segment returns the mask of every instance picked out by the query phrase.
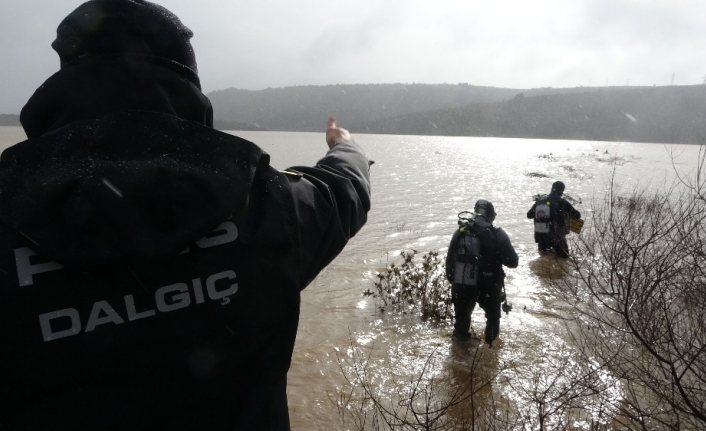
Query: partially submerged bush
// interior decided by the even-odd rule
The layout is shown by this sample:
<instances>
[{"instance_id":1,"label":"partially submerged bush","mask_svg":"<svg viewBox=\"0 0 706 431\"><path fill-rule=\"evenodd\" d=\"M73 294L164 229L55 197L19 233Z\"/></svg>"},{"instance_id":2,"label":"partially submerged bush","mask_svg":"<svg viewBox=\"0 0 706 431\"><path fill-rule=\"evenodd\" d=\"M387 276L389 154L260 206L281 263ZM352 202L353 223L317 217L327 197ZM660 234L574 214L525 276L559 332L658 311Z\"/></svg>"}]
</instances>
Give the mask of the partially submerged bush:
<instances>
[{"instance_id":1,"label":"partially submerged bush","mask_svg":"<svg viewBox=\"0 0 706 431\"><path fill-rule=\"evenodd\" d=\"M398 265L394 263L389 264L385 271L377 273L374 283L374 290L367 289L363 294L383 301L379 307L382 312L387 310L406 313L413 311L418 311L423 319L429 319L433 321L442 321L452 319L453 312L450 286L445 277L445 264L443 256L440 256L438 251L429 251L417 259L417 250L401 251L402 262Z\"/></svg>"},{"instance_id":2,"label":"partially submerged bush","mask_svg":"<svg viewBox=\"0 0 706 431\"><path fill-rule=\"evenodd\" d=\"M549 178L549 175L543 173L535 172L528 172L525 174L527 177L534 178Z\"/></svg>"}]
</instances>

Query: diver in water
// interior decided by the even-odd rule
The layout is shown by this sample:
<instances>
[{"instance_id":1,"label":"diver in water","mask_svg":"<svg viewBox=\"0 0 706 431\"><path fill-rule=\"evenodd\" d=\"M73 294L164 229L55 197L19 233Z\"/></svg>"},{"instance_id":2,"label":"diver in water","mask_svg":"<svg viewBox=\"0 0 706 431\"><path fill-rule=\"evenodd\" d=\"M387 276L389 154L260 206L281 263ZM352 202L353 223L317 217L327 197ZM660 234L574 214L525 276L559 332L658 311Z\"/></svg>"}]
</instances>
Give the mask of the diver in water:
<instances>
[{"instance_id":1,"label":"diver in water","mask_svg":"<svg viewBox=\"0 0 706 431\"><path fill-rule=\"evenodd\" d=\"M566 240L566 236L569 232L569 219L581 219L581 214L571 204L562 197L565 187L564 182L557 181L552 184L551 192L547 195L540 195L535 197L535 202L527 213L527 218L534 219L535 232L534 235L535 241L538 245L538 251L541 253L552 251L558 256L562 258L569 258L569 248Z\"/></svg>"},{"instance_id":2,"label":"diver in water","mask_svg":"<svg viewBox=\"0 0 706 431\"><path fill-rule=\"evenodd\" d=\"M452 338L456 341L468 341L471 337L470 333L471 315L476 303L484 310L486 319L485 340L491 348L500 331L501 303L505 301L505 311L509 311L510 306L505 299L504 284L505 274L502 267L517 268L519 260L508 235L500 228L493 227L492 223L496 216L492 202L480 199L474 205L474 214L463 212L459 214L459 229L454 232L449 247L446 259L446 278L452 285L452 296L454 307L455 320Z\"/></svg>"}]
</instances>

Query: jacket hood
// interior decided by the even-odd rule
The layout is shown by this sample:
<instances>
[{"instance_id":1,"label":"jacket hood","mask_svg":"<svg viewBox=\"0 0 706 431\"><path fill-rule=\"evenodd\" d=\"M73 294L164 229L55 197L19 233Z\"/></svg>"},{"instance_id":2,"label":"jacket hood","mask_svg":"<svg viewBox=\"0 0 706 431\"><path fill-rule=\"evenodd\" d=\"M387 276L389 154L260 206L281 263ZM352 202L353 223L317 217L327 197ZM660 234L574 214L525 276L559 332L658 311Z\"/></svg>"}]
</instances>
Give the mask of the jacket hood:
<instances>
[{"instance_id":1,"label":"jacket hood","mask_svg":"<svg viewBox=\"0 0 706 431\"><path fill-rule=\"evenodd\" d=\"M179 253L231 217L239 219L248 207L250 190L256 171L269 167L269 156L251 142L166 114L133 111L107 115L101 119L76 122L6 149L0 157L0 221L18 233L28 246L46 258L67 265L91 266L122 262L145 264Z\"/></svg>"},{"instance_id":2,"label":"jacket hood","mask_svg":"<svg viewBox=\"0 0 706 431\"><path fill-rule=\"evenodd\" d=\"M61 68L82 58L111 56L145 60L158 63L175 71L191 81L200 89L200 84L194 51L190 41L194 34L173 13L161 6L144 0L92 0L82 4L67 16L57 27L57 36L51 47L60 55Z\"/></svg>"},{"instance_id":3,"label":"jacket hood","mask_svg":"<svg viewBox=\"0 0 706 431\"><path fill-rule=\"evenodd\" d=\"M43 83L35 92L21 111L20 120L28 138L34 138L77 121L99 119L110 113L135 110L164 113L212 127L213 110L210 101L193 83L168 67L143 59L133 59L118 57L89 57L77 60L63 67Z\"/></svg>"}]
</instances>

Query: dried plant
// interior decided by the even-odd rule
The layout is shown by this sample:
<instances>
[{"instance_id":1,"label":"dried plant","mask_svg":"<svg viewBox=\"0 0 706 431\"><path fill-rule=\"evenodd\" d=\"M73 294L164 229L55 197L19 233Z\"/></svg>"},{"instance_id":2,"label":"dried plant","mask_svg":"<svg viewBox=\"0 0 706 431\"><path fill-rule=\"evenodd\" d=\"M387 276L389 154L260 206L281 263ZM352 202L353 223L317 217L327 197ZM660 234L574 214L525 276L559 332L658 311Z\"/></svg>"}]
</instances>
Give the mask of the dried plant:
<instances>
[{"instance_id":1,"label":"dried plant","mask_svg":"<svg viewBox=\"0 0 706 431\"><path fill-rule=\"evenodd\" d=\"M503 409L495 397L492 385L503 369L497 368L490 372L483 369L491 354L488 349L476 349L466 352L462 359L464 372L455 371L453 376L439 375L440 363L448 362L449 358L436 349L425 358L419 360L424 362L417 374L396 376L390 375L390 366L379 370L373 364L372 349L366 352L352 343L346 352L337 351L340 369L349 385L330 398L337 408L342 425L346 428L352 426L358 430L470 430L474 429L493 430L517 430L521 423L521 417L509 413L498 415ZM399 387L390 394L383 393L382 377L388 378L387 384L391 386L390 379L396 381Z\"/></svg>"},{"instance_id":2,"label":"dried plant","mask_svg":"<svg viewBox=\"0 0 706 431\"><path fill-rule=\"evenodd\" d=\"M430 251L424 254L419 258L416 250L401 251L402 262L398 264L392 263L388 265L385 271L377 273L374 283L374 290L368 289L363 294L374 297L382 302L379 308L381 312L389 311L406 313L416 311L420 313L422 319L438 322L449 320L453 318L453 310L450 286L445 277L445 267L444 256L440 256L438 251Z\"/></svg>"},{"instance_id":3,"label":"dried plant","mask_svg":"<svg viewBox=\"0 0 706 431\"><path fill-rule=\"evenodd\" d=\"M703 150L694 179L683 178L661 190L642 188L624 193L613 180L605 200L595 207L590 225L573 244L575 257L572 261L573 279L556 285L556 294L573 305L570 335L582 361L593 361L620 380L623 396L615 401L619 419L630 429L706 429L706 226L706 209L704 171L704 154Z\"/></svg>"}]
</instances>

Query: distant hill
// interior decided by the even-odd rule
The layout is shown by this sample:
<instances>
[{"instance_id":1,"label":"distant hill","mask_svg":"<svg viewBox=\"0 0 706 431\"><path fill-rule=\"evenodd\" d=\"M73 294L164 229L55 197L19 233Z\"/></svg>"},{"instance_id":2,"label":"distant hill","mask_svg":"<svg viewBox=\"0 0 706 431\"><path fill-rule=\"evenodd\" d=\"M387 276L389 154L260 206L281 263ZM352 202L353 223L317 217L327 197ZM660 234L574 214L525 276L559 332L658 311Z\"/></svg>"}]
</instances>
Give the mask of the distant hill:
<instances>
[{"instance_id":1,"label":"distant hill","mask_svg":"<svg viewBox=\"0 0 706 431\"><path fill-rule=\"evenodd\" d=\"M502 102L470 105L460 108L444 109L352 124L349 129L360 132L423 135L483 136L555 139L673 143L691 144L703 142L706 137L706 85L690 86L649 87L639 88L601 88L573 94L548 94L530 97L522 93L510 100Z\"/></svg>"},{"instance_id":2,"label":"distant hill","mask_svg":"<svg viewBox=\"0 0 706 431\"><path fill-rule=\"evenodd\" d=\"M465 84L357 84L353 85L302 86L252 91L232 88L207 94L214 106L214 127L223 130L322 131L328 116L336 116L341 124L355 133L508 137L552 139L677 143L691 144L703 142L706 137L706 85L650 87L593 87L518 89L473 86ZM0 115L0 125L20 126L19 115Z\"/></svg>"},{"instance_id":3,"label":"distant hill","mask_svg":"<svg viewBox=\"0 0 706 431\"><path fill-rule=\"evenodd\" d=\"M320 131L329 115L335 116L345 123L364 122L439 109L465 106L471 103L495 102L510 99L520 92L519 90L489 87L479 87L461 84L457 85L445 84L432 85L422 84L358 84L354 85L302 86L251 91L232 88L207 94L214 107L215 120L248 123L270 130L291 131Z\"/></svg>"},{"instance_id":4,"label":"distant hill","mask_svg":"<svg viewBox=\"0 0 706 431\"><path fill-rule=\"evenodd\" d=\"M11 114L0 114L0 126L20 126L21 124L19 119L19 115Z\"/></svg>"},{"instance_id":5,"label":"distant hill","mask_svg":"<svg viewBox=\"0 0 706 431\"><path fill-rule=\"evenodd\" d=\"M250 130L258 131L267 130L254 125L240 122L230 121L214 120L214 127L220 130L243 130L252 131ZM19 115L9 114L0 114L0 126L21 126Z\"/></svg>"},{"instance_id":6,"label":"distant hill","mask_svg":"<svg viewBox=\"0 0 706 431\"><path fill-rule=\"evenodd\" d=\"M252 124L231 121L215 120L214 118L214 128L220 130L227 130L250 131L265 131L268 129L261 128L256 125Z\"/></svg>"},{"instance_id":7,"label":"distant hill","mask_svg":"<svg viewBox=\"0 0 706 431\"><path fill-rule=\"evenodd\" d=\"M253 91L230 89L209 93L217 120L249 123L263 129L286 131L320 131L326 118L332 114L353 132L425 135L481 136L648 142L700 143L706 133L706 86L537 88L529 90L444 84L360 84L356 85L305 86Z\"/></svg>"}]
</instances>

